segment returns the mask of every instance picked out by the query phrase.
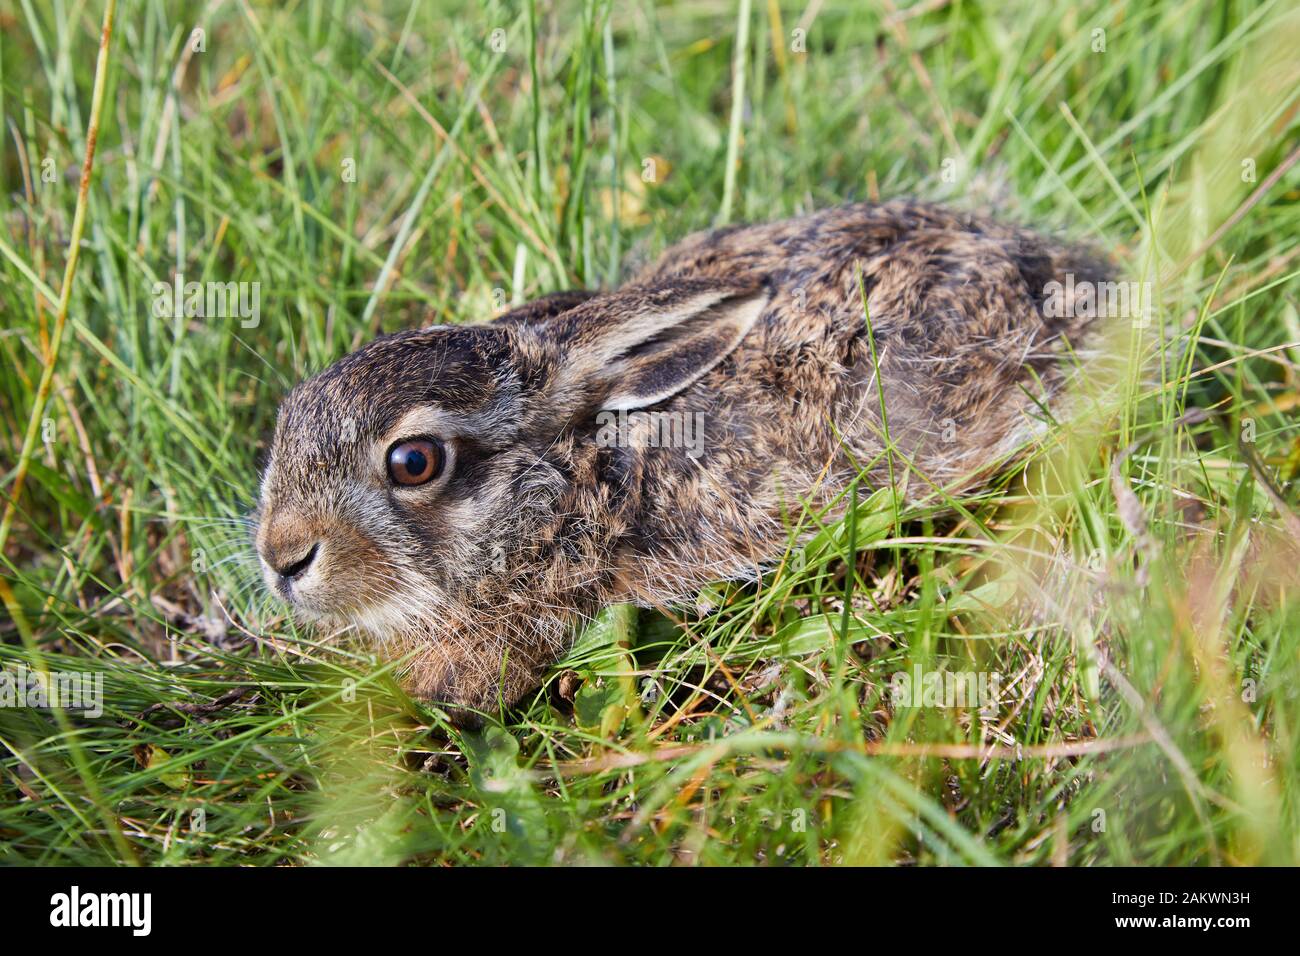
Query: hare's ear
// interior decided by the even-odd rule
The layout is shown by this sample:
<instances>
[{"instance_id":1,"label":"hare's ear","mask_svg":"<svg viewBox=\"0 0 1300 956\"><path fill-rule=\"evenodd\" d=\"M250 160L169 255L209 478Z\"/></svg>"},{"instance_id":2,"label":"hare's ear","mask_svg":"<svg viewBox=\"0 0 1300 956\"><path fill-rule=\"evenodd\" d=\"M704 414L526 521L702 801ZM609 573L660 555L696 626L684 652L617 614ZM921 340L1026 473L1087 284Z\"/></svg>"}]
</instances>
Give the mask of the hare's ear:
<instances>
[{"instance_id":1,"label":"hare's ear","mask_svg":"<svg viewBox=\"0 0 1300 956\"><path fill-rule=\"evenodd\" d=\"M555 383L558 389L583 391L602 410L632 410L661 402L689 386L731 353L765 309L771 295L761 287L742 288L707 280L679 280L672 285L660 287L632 286L590 300L553 319L547 326L564 353Z\"/></svg>"},{"instance_id":2,"label":"hare's ear","mask_svg":"<svg viewBox=\"0 0 1300 956\"><path fill-rule=\"evenodd\" d=\"M598 294L593 291L576 289L556 292L545 295L524 304L492 320L493 324L502 325L519 324L523 325L543 323L579 305Z\"/></svg>"}]
</instances>

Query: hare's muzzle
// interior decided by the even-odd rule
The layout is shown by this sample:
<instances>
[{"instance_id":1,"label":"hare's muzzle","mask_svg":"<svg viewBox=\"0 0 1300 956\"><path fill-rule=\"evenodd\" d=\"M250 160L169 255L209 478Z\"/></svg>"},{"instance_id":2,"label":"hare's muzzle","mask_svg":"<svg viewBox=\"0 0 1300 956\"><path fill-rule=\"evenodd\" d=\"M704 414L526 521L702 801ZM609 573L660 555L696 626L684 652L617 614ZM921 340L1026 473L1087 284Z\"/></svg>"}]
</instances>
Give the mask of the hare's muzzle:
<instances>
[{"instance_id":1,"label":"hare's muzzle","mask_svg":"<svg viewBox=\"0 0 1300 956\"><path fill-rule=\"evenodd\" d=\"M305 554L296 560L291 558L286 561L278 556L267 558L268 564L284 583L288 584L305 573L313 562L319 551L319 543L313 543Z\"/></svg>"},{"instance_id":2,"label":"hare's muzzle","mask_svg":"<svg viewBox=\"0 0 1300 956\"><path fill-rule=\"evenodd\" d=\"M264 566L269 585L287 599L292 599L294 585L307 579L318 562L322 547L322 540L315 530L290 514L278 513L264 520L257 533L257 549Z\"/></svg>"}]
</instances>

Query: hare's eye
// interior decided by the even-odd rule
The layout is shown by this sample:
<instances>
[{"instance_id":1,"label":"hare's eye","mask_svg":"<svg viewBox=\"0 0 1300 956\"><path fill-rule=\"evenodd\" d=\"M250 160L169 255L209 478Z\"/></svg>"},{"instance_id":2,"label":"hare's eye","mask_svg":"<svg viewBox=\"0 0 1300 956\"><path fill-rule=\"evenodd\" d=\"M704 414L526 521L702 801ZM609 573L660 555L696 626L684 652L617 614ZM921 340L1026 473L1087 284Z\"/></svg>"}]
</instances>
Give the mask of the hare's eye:
<instances>
[{"instance_id":1,"label":"hare's eye","mask_svg":"<svg viewBox=\"0 0 1300 956\"><path fill-rule=\"evenodd\" d=\"M387 463L390 478L397 484L407 486L416 486L424 484L436 478L442 472L445 458L441 444L435 440L420 438L400 442L392 446L388 452Z\"/></svg>"}]
</instances>

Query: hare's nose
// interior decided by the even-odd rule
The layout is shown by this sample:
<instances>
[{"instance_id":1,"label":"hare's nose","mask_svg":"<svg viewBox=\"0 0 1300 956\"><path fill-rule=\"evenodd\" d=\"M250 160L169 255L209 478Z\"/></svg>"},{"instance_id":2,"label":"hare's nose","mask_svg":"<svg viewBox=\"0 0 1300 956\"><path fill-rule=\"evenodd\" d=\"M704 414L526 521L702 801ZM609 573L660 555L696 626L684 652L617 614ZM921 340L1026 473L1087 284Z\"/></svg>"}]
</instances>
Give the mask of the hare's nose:
<instances>
[{"instance_id":1,"label":"hare's nose","mask_svg":"<svg viewBox=\"0 0 1300 956\"><path fill-rule=\"evenodd\" d=\"M257 550L268 571L274 578L270 583L284 592L291 583L303 576L319 558L324 541L319 526L289 510L282 510L265 515L256 535Z\"/></svg>"},{"instance_id":2,"label":"hare's nose","mask_svg":"<svg viewBox=\"0 0 1300 956\"><path fill-rule=\"evenodd\" d=\"M285 581L291 581L301 576L312 565L319 551L319 542L311 544L307 551L297 558L291 557L287 558L280 554L268 557L268 563L279 577Z\"/></svg>"}]
</instances>

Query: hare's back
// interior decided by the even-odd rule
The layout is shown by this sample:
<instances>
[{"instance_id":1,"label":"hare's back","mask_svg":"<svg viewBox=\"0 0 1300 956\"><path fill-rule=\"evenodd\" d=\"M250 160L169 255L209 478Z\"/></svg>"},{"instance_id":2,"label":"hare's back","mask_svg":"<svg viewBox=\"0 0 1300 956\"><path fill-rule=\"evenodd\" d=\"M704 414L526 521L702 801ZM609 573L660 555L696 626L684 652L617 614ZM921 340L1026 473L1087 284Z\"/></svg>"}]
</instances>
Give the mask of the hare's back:
<instances>
[{"instance_id":1,"label":"hare's back","mask_svg":"<svg viewBox=\"0 0 1300 956\"><path fill-rule=\"evenodd\" d=\"M968 473L1021 444L1041 426L1040 402L1053 396L1067 376L1068 356L1080 352L1098 324L1096 318L1058 315L1047 306L1054 285L1105 281L1106 268L1095 255L1021 228L920 203L902 201L883 204L853 204L771 224L728 228L693 236L669 250L644 280L698 277L768 282L775 296L762 326L746 341L741 363L765 378L761 393L767 401L783 389L790 393L790 415L820 419L796 422L805 435L833 419L836 433L868 460L878 453L886 424L895 445L940 480ZM884 388L885 416L882 422L878 386Z\"/></svg>"}]
</instances>

